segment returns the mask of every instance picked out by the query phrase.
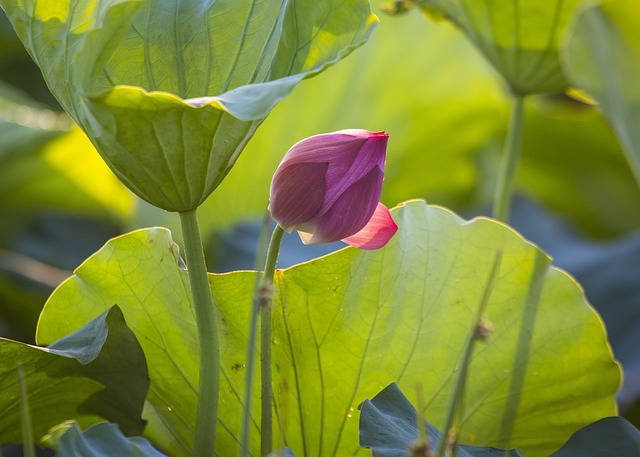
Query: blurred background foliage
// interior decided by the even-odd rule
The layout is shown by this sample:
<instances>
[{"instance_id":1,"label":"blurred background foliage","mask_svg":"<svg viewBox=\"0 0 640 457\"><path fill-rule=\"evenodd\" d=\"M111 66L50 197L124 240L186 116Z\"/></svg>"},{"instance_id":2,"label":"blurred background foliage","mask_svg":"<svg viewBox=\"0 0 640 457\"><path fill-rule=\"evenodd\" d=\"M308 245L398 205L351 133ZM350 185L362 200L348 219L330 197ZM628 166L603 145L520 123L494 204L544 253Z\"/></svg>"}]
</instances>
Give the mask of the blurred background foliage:
<instances>
[{"instance_id":1,"label":"blurred background foliage","mask_svg":"<svg viewBox=\"0 0 640 457\"><path fill-rule=\"evenodd\" d=\"M507 89L491 66L459 30L447 22L432 22L415 10L394 17L381 12L382 1L374 1L372 6L381 21L369 42L339 65L300 85L264 122L223 184L198 211L208 244L208 261L212 272L251 267L262 215L267 205L270 179L281 157L292 144L309 135L346 128L385 130L390 136L383 200L390 207L410 198L422 198L468 216L487 213L495 182L495 175L507 123L510 102ZM38 315L49 293L107 239L136 228L158 225L170 227L179 240L178 216L160 211L135 198L114 177L87 140L53 100L37 69L0 11L0 261L0 335L32 343ZM529 97L526 107L522 160L518 176L518 197L513 209L512 225L555 257L555 263L571 272L585 286L586 294L605 319L613 349L624 366L626 379L621 399L625 413L638 427L640 384L640 326L640 192L617 140L597 107L560 94ZM301 250L295 237L288 237L280 264L285 266L325 252L335 246Z\"/></svg>"}]
</instances>

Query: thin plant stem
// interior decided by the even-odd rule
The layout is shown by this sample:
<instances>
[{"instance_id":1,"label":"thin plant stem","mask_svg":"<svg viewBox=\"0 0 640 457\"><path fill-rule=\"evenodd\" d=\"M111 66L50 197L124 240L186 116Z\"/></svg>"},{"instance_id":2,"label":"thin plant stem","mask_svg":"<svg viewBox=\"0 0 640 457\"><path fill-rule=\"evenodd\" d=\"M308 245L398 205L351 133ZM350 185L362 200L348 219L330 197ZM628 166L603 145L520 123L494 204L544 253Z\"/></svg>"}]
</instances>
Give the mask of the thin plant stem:
<instances>
[{"instance_id":1,"label":"thin plant stem","mask_svg":"<svg viewBox=\"0 0 640 457\"><path fill-rule=\"evenodd\" d=\"M21 401L21 415L22 429L23 447L24 457L36 457L35 447L32 434L32 426L30 413L28 405L26 384L22 367L19 363L17 367Z\"/></svg>"},{"instance_id":2,"label":"thin plant stem","mask_svg":"<svg viewBox=\"0 0 640 457\"><path fill-rule=\"evenodd\" d=\"M261 330L260 339L261 355L260 359L261 367L261 456L265 457L271 452L272 448L273 425L272 404L273 395L272 390L271 334L271 311L273 300L273 281L281 243L285 231L277 224L270 241L265 264L262 283L259 292L259 297L261 312Z\"/></svg>"},{"instance_id":3,"label":"thin plant stem","mask_svg":"<svg viewBox=\"0 0 640 457\"><path fill-rule=\"evenodd\" d=\"M220 359L218 335L214 304L210 289L202 242L195 209L190 211L180 212L180 217L191 291L196 318L200 356L198 397L196 415L196 423L193 453L193 457L210 457L214 454L220 375Z\"/></svg>"},{"instance_id":4,"label":"thin plant stem","mask_svg":"<svg viewBox=\"0 0 640 457\"><path fill-rule=\"evenodd\" d=\"M493 217L498 220L508 223L516 173L520 157L522 138L524 107L524 95L516 94L514 96L512 111L503 153L501 160L493 204Z\"/></svg>"},{"instance_id":5,"label":"thin plant stem","mask_svg":"<svg viewBox=\"0 0 640 457\"><path fill-rule=\"evenodd\" d=\"M254 287L252 306L248 339L247 358L247 364L245 378L245 387L244 398L243 419L241 433L241 446L240 457L246 457L249 455L250 438L251 406L253 395L253 382L255 370L255 363L257 343L257 330L260 307L259 292L263 277L263 274L257 274ZM260 266L264 264L266 257L265 249L267 244L268 232L271 221L270 213L267 210L263 219L260 239L255 262L255 269L259 270Z\"/></svg>"},{"instance_id":6,"label":"thin plant stem","mask_svg":"<svg viewBox=\"0 0 640 457\"><path fill-rule=\"evenodd\" d=\"M495 281L499 270L502 258L502 251L498 251L495 255L477 311L472 328L469 333L466 340L460 365L459 371L454 384L446 413L440 441L438 449L437 457L444 457L448 447L450 434L455 431L454 421L460 411L465 389L468 374L468 370L475 343L480 338L479 333L484 313L494 286Z\"/></svg>"}]
</instances>

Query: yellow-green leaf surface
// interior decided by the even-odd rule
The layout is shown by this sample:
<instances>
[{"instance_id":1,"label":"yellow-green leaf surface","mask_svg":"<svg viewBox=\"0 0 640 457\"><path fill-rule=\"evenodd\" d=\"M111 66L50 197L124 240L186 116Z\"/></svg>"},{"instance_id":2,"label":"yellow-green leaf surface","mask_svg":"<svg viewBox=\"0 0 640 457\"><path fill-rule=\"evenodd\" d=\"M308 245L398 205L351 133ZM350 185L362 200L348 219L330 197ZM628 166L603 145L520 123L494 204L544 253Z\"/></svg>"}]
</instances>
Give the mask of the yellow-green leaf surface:
<instances>
[{"instance_id":1,"label":"yellow-green leaf surface","mask_svg":"<svg viewBox=\"0 0 640 457\"><path fill-rule=\"evenodd\" d=\"M201 203L220 183L257 127L277 102L289 93L300 80L313 75L339 60L365 41L377 21L365 0L338 1L282 0L252 1L102 0L39 2L28 0L1 0L0 4L6 12L24 45L42 70L49 86L62 105L88 134L105 160L123 182L142 198L161 208L174 211L193 209Z\"/></svg>"},{"instance_id":2,"label":"yellow-green leaf surface","mask_svg":"<svg viewBox=\"0 0 640 457\"><path fill-rule=\"evenodd\" d=\"M37 139L28 146L0 158L0 206L4 212L23 215L42 211L57 211L61 213L91 215L118 221L126 220L134 211L135 198L116 178L100 158L84 133L77 127L63 133L58 133L46 141Z\"/></svg>"},{"instance_id":3,"label":"yellow-green leaf surface","mask_svg":"<svg viewBox=\"0 0 640 457\"><path fill-rule=\"evenodd\" d=\"M20 390L17 377L17 366L21 365L23 369L34 436L37 440L43 437L51 428L72 417L85 426L106 420L116 423L125 434L134 435L142 432L145 423L140 418L149 383L144 355L139 343L124 321L122 313L117 307L108 307L106 311L74 333L54 342L46 349L0 338L0 387L2 391L0 398L0 444L18 444L24 442L20 430Z\"/></svg>"},{"instance_id":4,"label":"yellow-green leaf surface","mask_svg":"<svg viewBox=\"0 0 640 457\"><path fill-rule=\"evenodd\" d=\"M584 8L577 16L563 50L563 63L570 80L576 86L585 90L599 102L605 115L612 125L627 154L628 161L640 186L640 32L640 8L635 0L616 0L599 2Z\"/></svg>"},{"instance_id":5,"label":"yellow-green leaf surface","mask_svg":"<svg viewBox=\"0 0 640 457\"><path fill-rule=\"evenodd\" d=\"M560 92L564 90L568 85L561 68L557 51L576 6L584 0L516 0L512 1L494 0L483 1L471 0L434 0L429 2L440 8L453 22L459 26L492 64L512 90L522 94Z\"/></svg>"},{"instance_id":6,"label":"yellow-green leaf surface","mask_svg":"<svg viewBox=\"0 0 640 457\"><path fill-rule=\"evenodd\" d=\"M621 376L607 343L601 321L587 303L579 286L565 273L550 266L550 258L506 226L486 218L466 222L449 211L416 200L392 210L400 230L384 249L370 252L347 248L332 255L276 273L273 353L276 412L275 447L289 446L296 455L342 456L366 453L358 450L358 404L396 380L414 402L416 385L423 387L426 411L436 427L441 424L466 335L473 325L473 316L486 288L488 274L499 251L503 255L485 315L494 328L487 344L479 344L472 362L460 441L471 444L521 448L527 456L544 456L561 446L573 432L596 419L616 413L614 398ZM144 417L149 420L145 435L162 450L173 455L188 455L193 431L197 378L197 352L195 322L190 306L186 273L181 269L176 247L165 229L142 230L113 240L76 270L76 275L53 294L42 313L37 334L41 344L66 334L116 301L122 308L129 324L140 340L148 360L151 385ZM211 275L212 290L218 306L221 338L222 370L217 456L234 455L237 451L246 355L248 323L255 272ZM252 431L255 441L259 420L256 414Z\"/></svg>"},{"instance_id":7,"label":"yellow-green leaf surface","mask_svg":"<svg viewBox=\"0 0 640 457\"><path fill-rule=\"evenodd\" d=\"M40 211L53 211L75 214L86 214L120 221L132 215L134 203L133 196L122 186L105 165L85 135L77 128L73 128L71 120L63 113L57 113L45 108L17 89L0 82L0 206L6 217L3 229L16 213L21 217Z\"/></svg>"},{"instance_id":8,"label":"yellow-green leaf surface","mask_svg":"<svg viewBox=\"0 0 640 457\"><path fill-rule=\"evenodd\" d=\"M37 341L52 341L53 334L66 334L89 316L100 314L110 304L117 303L123 310L129 326L139 338L149 365L150 384L144 415L149 422L144 432L157 446L173 455L190 455L195 421L196 396L198 369L198 350L194 311L192 310L187 272L180 268L178 250L167 230L159 228L133 232L113 240L79 267L72 278L57 289L46 304L38 326ZM59 307L66 307L65 303L77 305L72 318L66 324L57 320L65 313ZM225 442L220 431L218 442Z\"/></svg>"}]
</instances>

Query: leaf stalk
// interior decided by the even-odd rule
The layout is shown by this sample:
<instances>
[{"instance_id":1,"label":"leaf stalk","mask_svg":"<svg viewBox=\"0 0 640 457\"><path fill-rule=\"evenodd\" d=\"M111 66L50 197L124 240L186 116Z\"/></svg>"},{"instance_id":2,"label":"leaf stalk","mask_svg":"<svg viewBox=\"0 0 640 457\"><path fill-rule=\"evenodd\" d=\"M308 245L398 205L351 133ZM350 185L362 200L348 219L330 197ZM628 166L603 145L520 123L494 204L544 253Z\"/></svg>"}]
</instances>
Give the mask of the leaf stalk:
<instances>
[{"instance_id":1,"label":"leaf stalk","mask_svg":"<svg viewBox=\"0 0 640 457\"><path fill-rule=\"evenodd\" d=\"M261 400L261 456L265 457L272 451L273 421L272 407L273 399L272 385L271 336L272 332L271 313L273 301L273 281L281 244L284 233L282 227L276 225L270 241L264 270L262 284L259 291L259 296L261 312L261 355L260 359L261 367L261 389L262 393Z\"/></svg>"},{"instance_id":2,"label":"leaf stalk","mask_svg":"<svg viewBox=\"0 0 640 457\"><path fill-rule=\"evenodd\" d=\"M508 222L516 174L521 152L524 109L524 99L525 95L515 93L514 97L512 110L502 157L501 160L493 204L493 217L503 222Z\"/></svg>"},{"instance_id":3,"label":"leaf stalk","mask_svg":"<svg viewBox=\"0 0 640 457\"><path fill-rule=\"evenodd\" d=\"M260 346L261 386L261 456L267 456L272 450L272 439L273 431L272 406L271 337L271 310L273 299L273 281L284 230L277 224L271 237L266 255L264 259L264 267L261 275L257 277L253 300L248 342L247 369L245 383L245 395L241 441L240 457L248 457L250 442L249 435L251 411L251 401L253 397L253 379L254 375L257 344L257 335L258 317L260 317ZM263 251L265 243L261 243L259 252Z\"/></svg>"},{"instance_id":4,"label":"leaf stalk","mask_svg":"<svg viewBox=\"0 0 640 457\"><path fill-rule=\"evenodd\" d=\"M197 218L196 209L188 211L180 212L180 217L191 291L196 318L200 356L198 397L196 415L196 423L193 452L193 457L210 457L214 455L220 375L220 364L219 341L213 298L210 289L202 242Z\"/></svg>"}]
</instances>

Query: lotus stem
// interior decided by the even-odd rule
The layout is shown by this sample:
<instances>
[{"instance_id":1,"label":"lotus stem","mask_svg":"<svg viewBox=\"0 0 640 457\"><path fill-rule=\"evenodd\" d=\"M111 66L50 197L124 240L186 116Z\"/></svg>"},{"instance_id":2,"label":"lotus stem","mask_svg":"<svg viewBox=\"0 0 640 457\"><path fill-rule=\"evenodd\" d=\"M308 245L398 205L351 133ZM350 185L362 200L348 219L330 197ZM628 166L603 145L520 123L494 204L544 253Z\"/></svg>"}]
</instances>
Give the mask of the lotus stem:
<instances>
[{"instance_id":1,"label":"lotus stem","mask_svg":"<svg viewBox=\"0 0 640 457\"><path fill-rule=\"evenodd\" d=\"M196 423L193 452L193 457L210 457L214 455L220 375L220 359L218 333L213 299L210 288L201 237L196 213L196 209L179 213L181 222L188 272L193 304L195 309L200 356L198 397L196 415Z\"/></svg>"},{"instance_id":2,"label":"lotus stem","mask_svg":"<svg viewBox=\"0 0 640 457\"><path fill-rule=\"evenodd\" d=\"M263 278L263 274L257 274L254 287L252 306L248 338L247 357L245 379L245 386L243 410L243 418L240 445L241 443L240 457L249 457L251 417L251 407L253 396L253 382L256 364L255 363L257 348L257 333L258 321L260 314L260 304L259 293ZM259 270L264 263L267 255L265 251L267 245L268 231L272 220L267 210L263 219L260 239L255 262L255 269Z\"/></svg>"},{"instance_id":3,"label":"lotus stem","mask_svg":"<svg viewBox=\"0 0 640 457\"><path fill-rule=\"evenodd\" d=\"M524 106L524 95L516 94L514 97L510 121L508 128L503 154L501 161L493 203L493 217L499 221L508 222L516 174L521 152Z\"/></svg>"},{"instance_id":4,"label":"lotus stem","mask_svg":"<svg viewBox=\"0 0 640 457\"><path fill-rule=\"evenodd\" d=\"M261 312L261 393L261 456L266 457L272 450L273 423L272 406L273 401L272 384L271 335L272 331L271 322L271 310L273 302L273 281L284 230L277 224L270 241L265 264L262 283L259 290L259 297Z\"/></svg>"}]
</instances>

